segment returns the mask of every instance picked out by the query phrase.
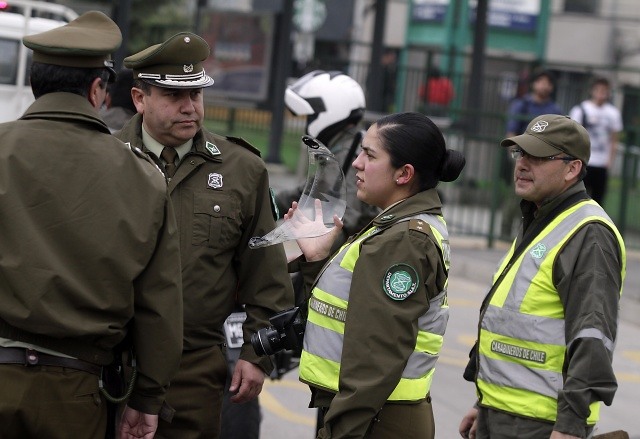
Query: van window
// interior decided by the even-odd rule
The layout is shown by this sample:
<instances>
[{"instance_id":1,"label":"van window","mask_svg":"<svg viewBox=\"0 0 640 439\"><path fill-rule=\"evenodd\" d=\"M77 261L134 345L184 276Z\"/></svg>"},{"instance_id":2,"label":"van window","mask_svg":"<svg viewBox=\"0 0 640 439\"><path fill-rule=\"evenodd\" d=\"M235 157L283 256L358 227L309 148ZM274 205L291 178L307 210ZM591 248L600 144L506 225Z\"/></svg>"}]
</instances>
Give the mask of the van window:
<instances>
[{"instance_id":1,"label":"van window","mask_svg":"<svg viewBox=\"0 0 640 439\"><path fill-rule=\"evenodd\" d=\"M17 60L19 59L18 54L20 47L20 41L15 39L6 39L0 38L0 84L11 84L15 86L18 67Z\"/></svg>"}]
</instances>

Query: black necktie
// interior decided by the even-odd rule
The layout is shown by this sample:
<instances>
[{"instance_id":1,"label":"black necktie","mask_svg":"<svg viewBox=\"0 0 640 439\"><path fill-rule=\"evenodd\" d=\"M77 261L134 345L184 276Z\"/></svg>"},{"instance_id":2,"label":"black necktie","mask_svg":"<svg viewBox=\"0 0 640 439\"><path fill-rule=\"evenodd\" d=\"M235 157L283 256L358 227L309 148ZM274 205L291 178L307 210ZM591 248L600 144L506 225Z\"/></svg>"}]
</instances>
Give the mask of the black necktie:
<instances>
[{"instance_id":1,"label":"black necktie","mask_svg":"<svg viewBox=\"0 0 640 439\"><path fill-rule=\"evenodd\" d=\"M168 178L173 177L176 171L177 167L175 161L178 155L175 149L171 147L164 147L161 153L161 158L166 162L165 168L165 172Z\"/></svg>"}]
</instances>

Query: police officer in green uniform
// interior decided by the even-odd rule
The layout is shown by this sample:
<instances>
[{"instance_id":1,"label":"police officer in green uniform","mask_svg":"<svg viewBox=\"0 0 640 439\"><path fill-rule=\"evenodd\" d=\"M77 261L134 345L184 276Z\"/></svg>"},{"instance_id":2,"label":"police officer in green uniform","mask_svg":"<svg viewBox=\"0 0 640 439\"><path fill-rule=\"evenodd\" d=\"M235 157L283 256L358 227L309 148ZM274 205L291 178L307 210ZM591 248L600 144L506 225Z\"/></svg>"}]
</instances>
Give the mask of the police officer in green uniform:
<instances>
[{"instance_id":1,"label":"police officer in green uniform","mask_svg":"<svg viewBox=\"0 0 640 439\"><path fill-rule=\"evenodd\" d=\"M566 116L546 114L531 120L524 134L502 140L501 145L510 148L515 162L515 194L522 198L523 225L511 248L495 273L492 286L481 307L478 339L464 377L476 383L478 401L462 420L458 430L463 438L588 438L598 420L600 403L611 405L617 386L611 362L616 341L619 304L626 267L625 247L620 233L602 208L588 196L582 181L590 155L590 140L586 129Z\"/></svg>"},{"instance_id":2,"label":"police officer in green uniform","mask_svg":"<svg viewBox=\"0 0 640 439\"><path fill-rule=\"evenodd\" d=\"M163 174L139 151L133 150L112 136L97 113L105 98L107 82L113 80L114 73L110 56L121 44L121 34L116 24L103 13L91 11L62 27L22 39L33 52L30 82L36 100L19 120L0 125L0 219L0 383L0 437L5 438L98 438L106 435L107 413L106 402L98 387L102 368L114 360L114 348L128 336L136 353L138 377L123 414L120 432L123 438L155 430L169 381L177 371L182 347L182 302L177 229Z\"/></svg>"},{"instance_id":3,"label":"police officer in green uniform","mask_svg":"<svg viewBox=\"0 0 640 439\"><path fill-rule=\"evenodd\" d=\"M461 153L446 149L442 133L428 117L418 113L401 113L385 116L369 128L362 142L362 150L353 163L356 173L358 199L383 210L369 225L352 237L327 261L333 237L340 235L341 222L335 218L338 227L331 233L318 238L297 240L303 252L302 260L291 262L303 271L311 292L300 370L300 380L310 385L312 392L311 407L319 407L324 413L324 427L318 432L318 438L435 438L430 389L448 318L447 285L450 257L447 229L436 188L439 181L454 181L466 164ZM284 217L292 222L295 204Z\"/></svg>"},{"instance_id":4,"label":"police officer in green uniform","mask_svg":"<svg viewBox=\"0 0 640 439\"><path fill-rule=\"evenodd\" d=\"M227 370L223 347L223 322L232 311L236 302L244 305L247 317L243 327L245 342L233 374L230 388L233 402L240 403L253 399L260 393L265 376L272 368L270 359L257 357L250 344L251 335L269 324L268 318L276 312L293 306L293 293L282 244L252 250L247 246L251 237L264 235L275 228L274 212L267 171L258 151L243 139L212 134L202 127L204 115L203 88L213 85L213 79L205 73L202 63L210 54L209 45L198 35L183 32L126 58L123 63L134 72L133 100L138 112L115 136L143 150L165 170L178 224L184 292L184 348L178 376L172 381L167 397L168 402L176 411L171 423L160 422L157 438L214 438L219 436L221 406Z\"/></svg>"}]
</instances>

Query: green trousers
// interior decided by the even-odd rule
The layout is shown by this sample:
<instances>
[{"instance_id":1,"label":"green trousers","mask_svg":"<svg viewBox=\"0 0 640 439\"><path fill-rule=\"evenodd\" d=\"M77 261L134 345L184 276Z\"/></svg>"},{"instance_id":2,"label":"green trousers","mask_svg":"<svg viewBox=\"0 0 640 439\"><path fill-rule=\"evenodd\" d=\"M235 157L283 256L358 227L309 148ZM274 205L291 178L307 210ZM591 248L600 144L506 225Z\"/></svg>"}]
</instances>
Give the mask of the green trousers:
<instances>
[{"instance_id":1,"label":"green trousers","mask_svg":"<svg viewBox=\"0 0 640 439\"><path fill-rule=\"evenodd\" d=\"M385 404L370 429L366 439L396 439L400 438L413 439L435 439L435 426L431 401L429 397L418 404Z\"/></svg>"},{"instance_id":2,"label":"green trousers","mask_svg":"<svg viewBox=\"0 0 640 439\"><path fill-rule=\"evenodd\" d=\"M0 381L2 388L0 392L0 436L4 439L27 439L31 438L64 439L88 439L105 438L107 415L105 402L98 391L98 377L89 373L68 368L49 366L29 366L9 364L0 364Z\"/></svg>"},{"instance_id":3,"label":"green trousers","mask_svg":"<svg viewBox=\"0 0 640 439\"><path fill-rule=\"evenodd\" d=\"M160 419L155 439L215 439L220 437L220 418L227 371L226 359L220 346L215 347L183 352L178 373L171 382L166 398L167 404L176 410L171 424Z\"/></svg>"},{"instance_id":4,"label":"green trousers","mask_svg":"<svg viewBox=\"0 0 640 439\"><path fill-rule=\"evenodd\" d=\"M549 438L553 430L554 424L549 422L541 421L519 417L498 411L480 407L478 414L478 427L476 439L530 439ZM593 427L585 428L585 435L582 437L589 437L593 429Z\"/></svg>"}]
</instances>

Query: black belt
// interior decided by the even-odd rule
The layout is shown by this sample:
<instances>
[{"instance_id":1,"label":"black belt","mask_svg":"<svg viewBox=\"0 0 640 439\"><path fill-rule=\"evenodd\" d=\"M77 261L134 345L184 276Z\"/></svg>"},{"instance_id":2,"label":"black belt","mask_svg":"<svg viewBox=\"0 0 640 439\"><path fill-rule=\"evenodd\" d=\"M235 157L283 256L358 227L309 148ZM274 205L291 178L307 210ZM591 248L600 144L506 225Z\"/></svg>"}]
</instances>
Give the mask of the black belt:
<instances>
[{"instance_id":1,"label":"black belt","mask_svg":"<svg viewBox=\"0 0 640 439\"><path fill-rule=\"evenodd\" d=\"M49 366L64 367L78 370L90 373L97 376L101 376L101 367L85 361L71 358L68 358L42 353L32 349L12 347L0 347L0 364L20 364L26 366Z\"/></svg>"}]
</instances>

